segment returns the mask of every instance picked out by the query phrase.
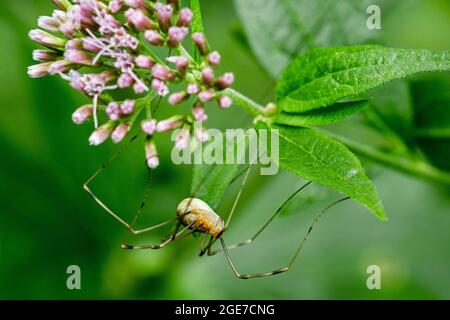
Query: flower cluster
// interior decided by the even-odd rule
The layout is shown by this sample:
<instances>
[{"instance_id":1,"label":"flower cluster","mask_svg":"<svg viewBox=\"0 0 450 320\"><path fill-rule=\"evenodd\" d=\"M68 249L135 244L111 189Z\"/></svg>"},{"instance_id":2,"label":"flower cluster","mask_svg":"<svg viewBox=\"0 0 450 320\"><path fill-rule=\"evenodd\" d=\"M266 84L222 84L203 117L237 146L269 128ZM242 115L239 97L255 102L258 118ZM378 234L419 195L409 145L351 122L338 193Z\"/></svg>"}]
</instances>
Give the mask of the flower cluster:
<instances>
[{"instance_id":1,"label":"flower cluster","mask_svg":"<svg viewBox=\"0 0 450 320\"><path fill-rule=\"evenodd\" d=\"M199 59L193 59L182 46L182 42L188 37L194 13L188 8L180 8L180 0L168 0L164 3L153 0L52 0L58 7L51 16L43 16L38 19L39 29L29 31L29 37L48 49L33 51L33 59L41 63L29 67L28 72L30 77L36 78L52 75L58 75L69 82L71 86L92 99L92 103L78 108L73 114L72 119L77 124L84 123L92 118L95 128L89 140L92 145L99 145L110 137L115 144L121 142L131 130L138 111L139 95L149 92L153 92L162 97L168 96L169 105L178 105L188 100L192 101L192 113L188 115L176 115L168 119L157 120L150 115L141 124L141 128L148 136L145 148L148 166L155 169L159 164L157 150L152 138L154 134L179 129L175 147L179 149L189 148L191 135L201 143L209 139L203 129L197 129L193 132L193 121L204 122L208 117L204 106L214 99L221 108L229 108L232 103L231 99L223 94L223 90L231 86L234 81L234 74L228 73L216 77L215 70L222 60L219 52L211 51L204 33L195 33L190 35ZM137 98L120 101L114 101L110 94L117 90L128 90ZM169 48L169 57L162 58L155 53L156 47ZM173 84L185 89L175 92L170 92ZM104 123L100 124L101 119L105 119Z\"/></svg>"}]
</instances>

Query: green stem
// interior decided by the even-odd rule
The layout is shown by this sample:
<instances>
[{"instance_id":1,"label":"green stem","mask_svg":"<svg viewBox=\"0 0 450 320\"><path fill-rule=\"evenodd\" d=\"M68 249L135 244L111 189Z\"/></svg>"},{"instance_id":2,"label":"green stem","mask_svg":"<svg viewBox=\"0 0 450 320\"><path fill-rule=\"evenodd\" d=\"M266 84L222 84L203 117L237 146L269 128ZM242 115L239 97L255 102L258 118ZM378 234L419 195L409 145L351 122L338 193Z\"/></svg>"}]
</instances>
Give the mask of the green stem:
<instances>
[{"instance_id":1,"label":"green stem","mask_svg":"<svg viewBox=\"0 0 450 320\"><path fill-rule=\"evenodd\" d=\"M223 91L223 94L231 98L234 102L242 107L254 116L264 115L266 112L265 108L261 105L252 100L239 92L229 88Z\"/></svg>"},{"instance_id":2,"label":"green stem","mask_svg":"<svg viewBox=\"0 0 450 320\"><path fill-rule=\"evenodd\" d=\"M327 134L346 145L350 149L354 152L371 160L416 177L423 178L443 184L450 185L450 173L440 170L421 160L410 159L389 154L344 137L331 133L327 131ZM239 105L254 116L266 115L266 109L262 106L241 93L231 89L226 89L223 93L233 99L235 103Z\"/></svg>"},{"instance_id":3,"label":"green stem","mask_svg":"<svg viewBox=\"0 0 450 320\"><path fill-rule=\"evenodd\" d=\"M347 138L328 132L326 133L345 145L354 152L360 155L382 164L386 165L392 168L417 177L423 178L448 185L450 185L450 173L438 169L421 160L416 160L400 157L386 153Z\"/></svg>"}]
</instances>

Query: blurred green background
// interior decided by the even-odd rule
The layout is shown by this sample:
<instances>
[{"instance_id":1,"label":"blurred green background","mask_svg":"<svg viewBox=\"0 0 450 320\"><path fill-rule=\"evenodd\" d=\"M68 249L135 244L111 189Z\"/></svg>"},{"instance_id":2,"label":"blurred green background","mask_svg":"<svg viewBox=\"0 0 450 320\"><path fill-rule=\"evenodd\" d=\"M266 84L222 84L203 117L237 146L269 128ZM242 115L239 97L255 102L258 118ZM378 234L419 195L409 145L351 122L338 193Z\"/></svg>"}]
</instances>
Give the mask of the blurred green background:
<instances>
[{"instance_id":1,"label":"blurred green background","mask_svg":"<svg viewBox=\"0 0 450 320\"><path fill-rule=\"evenodd\" d=\"M348 202L331 211L314 232L297 264L290 272L275 277L245 281L236 280L222 255L197 258L200 239L190 238L159 251L122 251L119 245L125 234L124 229L98 207L82 189L82 184L117 148L110 143L94 149L86 142L92 128L88 125L79 127L71 123L71 111L88 101L57 77L31 81L26 74L26 67L32 63L31 52L35 47L27 38L28 29L35 28L37 16L49 14L53 8L49 0L3 0L0 4L0 102L2 113L0 118L1 178L0 265L0 299L110 299L312 299L316 298L329 299L450 299L450 194L448 188L368 163L390 219L381 223L360 205ZM238 16L231 1L203 1L204 19L211 45L222 53L225 68L236 73L236 88L262 103L270 101L274 83L243 43ZM384 43L394 47L450 49L450 6L446 0L408 0L387 10L380 33ZM277 269L286 263L315 213L330 201L322 189L314 188L296 203L305 210L278 219L256 244L231 252L241 271L251 273ZM252 176L226 238L229 244L246 239L261 226L290 192L302 182L286 172L274 177ZM141 142L130 147L93 185L95 192L128 220L132 218L145 189L146 175ZM170 161L170 141L161 141L162 166L156 171L149 201L137 225L144 226L154 224L174 215L177 202L189 195L191 170L190 166L173 166ZM222 129L241 126L251 121L237 106L228 111L211 114L208 126ZM72 264L81 266L83 289L70 291L66 287L66 268ZM368 290L366 268L374 264L382 267L382 290ZM218 211L225 216L236 190L231 187ZM162 230L145 239L128 238L134 242L158 241L167 231ZM353 128L350 122L342 129L351 135ZM440 161L448 165L448 157Z\"/></svg>"}]
</instances>

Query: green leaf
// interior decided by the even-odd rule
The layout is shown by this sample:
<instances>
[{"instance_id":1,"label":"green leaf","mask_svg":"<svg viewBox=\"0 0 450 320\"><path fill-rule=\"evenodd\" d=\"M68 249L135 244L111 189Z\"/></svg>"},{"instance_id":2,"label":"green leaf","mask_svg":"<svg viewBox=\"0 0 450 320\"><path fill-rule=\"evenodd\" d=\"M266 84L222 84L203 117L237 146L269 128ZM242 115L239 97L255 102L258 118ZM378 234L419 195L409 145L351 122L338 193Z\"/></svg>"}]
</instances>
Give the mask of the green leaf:
<instances>
[{"instance_id":1,"label":"green leaf","mask_svg":"<svg viewBox=\"0 0 450 320\"><path fill-rule=\"evenodd\" d=\"M192 179L191 190L192 196L201 199L209 204L213 209L217 207L230 184L238 174L242 164L237 164L241 161L234 161L233 164L207 164L203 162L194 166ZM238 140L236 139L232 142L227 139L227 143L233 144L235 152L238 147L246 147L246 140L244 139ZM208 154L207 147L209 145L203 146L203 154L202 159L205 159ZM232 148L225 150L231 153ZM225 160L227 157L225 151L224 158ZM214 143L212 140L211 144Z\"/></svg>"},{"instance_id":2,"label":"green leaf","mask_svg":"<svg viewBox=\"0 0 450 320\"><path fill-rule=\"evenodd\" d=\"M316 49L299 57L289 65L277 83L277 104L282 111L294 113L304 112L332 105L345 97L356 96L390 81L403 78L421 72L450 70L450 52L421 49L395 49L378 46L355 46L320 49Z\"/></svg>"},{"instance_id":3,"label":"green leaf","mask_svg":"<svg viewBox=\"0 0 450 320\"><path fill-rule=\"evenodd\" d=\"M204 32L204 28L201 9L200 2L200 0L190 0L190 7L193 13L193 19L191 27L191 32L194 33L200 32ZM199 54L198 50L194 45L193 54L194 58L197 63L201 62L201 55Z\"/></svg>"},{"instance_id":4,"label":"green leaf","mask_svg":"<svg viewBox=\"0 0 450 320\"><path fill-rule=\"evenodd\" d=\"M347 45L364 44L378 40L381 33L370 30L366 27L366 21L368 16L366 12L368 5L373 4L381 6L384 18L394 11L392 7L398 5L397 2L386 0L322 0L318 1L306 0L235 0L234 3L243 25L249 42L253 51L267 72L275 79L279 76L283 69L299 54L314 47L325 47L341 45Z\"/></svg>"},{"instance_id":5,"label":"green leaf","mask_svg":"<svg viewBox=\"0 0 450 320\"><path fill-rule=\"evenodd\" d=\"M366 175L362 166L357 157L342 144L324 134L309 128L297 128L278 125L271 125L270 127L279 137L279 167L306 179L337 190L346 194L367 207L373 213L380 219L385 220L386 218L382 203L378 196L377 189ZM266 123L258 122L257 124L258 128L269 128Z\"/></svg>"},{"instance_id":6,"label":"green leaf","mask_svg":"<svg viewBox=\"0 0 450 320\"><path fill-rule=\"evenodd\" d=\"M413 99L415 130L416 141L419 146L432 163L442 169L450 170L450 164L449 160L450 156L450 74L439 74L429 78L417 80L411 83L411 90Z\"/></svg>"},{"instance_id":7,"label":"green leaf","mask_svg":"<svg viewBox=\"0 0 450 320\"><path fill-rule=\"evenodd\" d=\"M325 125L333 124L346 118L357 112L361 111L369 105L369 102L365 100L337 103L325 109L312 110L304 113L294 114L283 112L278 113L273 119L274 123L292 126L305 127Z\"/></svg>"}]
</instances>

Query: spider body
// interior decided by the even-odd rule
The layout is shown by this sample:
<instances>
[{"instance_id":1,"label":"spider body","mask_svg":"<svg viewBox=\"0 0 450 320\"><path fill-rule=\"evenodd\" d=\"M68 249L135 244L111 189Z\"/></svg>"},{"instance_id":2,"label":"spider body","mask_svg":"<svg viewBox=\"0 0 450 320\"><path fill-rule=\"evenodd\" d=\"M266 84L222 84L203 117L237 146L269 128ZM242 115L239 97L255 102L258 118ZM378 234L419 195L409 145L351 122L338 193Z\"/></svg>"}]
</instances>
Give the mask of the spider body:
<instances>
[{"instance_id":1,"label":"spider body","mask_svg":"<svg viewBox=\"0 0 450 320\"><path fill-rule=\"evenodd\" d=\"M180 202L177 208L177 216L180 223L191 230L194 230L217 238L224 230L224 222L220 216L205 202L197 198L186 198Z\"/></svg>"}]
</instances>

